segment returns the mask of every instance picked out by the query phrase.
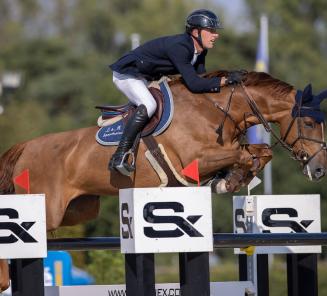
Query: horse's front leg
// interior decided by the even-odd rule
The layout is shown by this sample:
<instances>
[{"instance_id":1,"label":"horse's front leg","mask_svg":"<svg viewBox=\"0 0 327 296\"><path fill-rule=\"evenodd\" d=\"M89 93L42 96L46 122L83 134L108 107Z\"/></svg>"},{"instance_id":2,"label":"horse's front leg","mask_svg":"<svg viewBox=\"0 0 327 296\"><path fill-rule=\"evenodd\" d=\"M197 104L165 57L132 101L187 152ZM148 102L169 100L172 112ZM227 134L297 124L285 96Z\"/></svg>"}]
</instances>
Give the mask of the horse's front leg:
<instances>
[{"instance_id":1,"label":"horse's front leg","mask_svg":"<svg viewBox=\"0 0 327 296\"><path fill-rule=\"evenodd\" d=\"M250 145L248 144L246 145L242 145L240 149L236 150L238 154L238 159L231 165L220 170L217 175L214 179L210 181L210 184L213 192L217 193L234 192L239 191L242 186L248 185L253 178L259 172L263 169L267 162L271 160L272 156L272 152L268 145L264 144L254 144Z\"/></svg>"},{"instance_id":2,"label":"horse's front leg","mask_svg":"<svg viewBox=\"0 0 327 296\"><path fill-rule=\"evenodd\" d=\"M272 158L272 151L270 147L266 144L246 144L248 145L243 145L243 150L247 152L253 160L253 165L249 168L247 176L245 180L244 181L244 185L248 185L255 175L256 177L257 173L259 173Z\"/></svg>"},{"instance_id":3,"label":"horse's front leg","mask_svg":"<svg viewBox=\"0 0 327 296\"><path fill-rule=\"evenodd\" d=\"M223 149L217 150L217 148L209 148L211 149L206 148L203 153L199 159L199 171L201 178L205 179L206 178L225 168L231 167L235 164L239 164L241 161L241 157L242 157L240 149Z\"/></svg>"},{"instance_id":4,"label":"horse's front leg","mask_svg":"<svg viewBox=\"0 0 327 296\"><path fill-rule=\"evenodd\" d=\"M270 161L272 157L272 151L269 145L265 144L246 144L241 146L241 148L243 152L245 158L251 158L253 161L253 165L251 169L253 171L260 171L265 167L266 163Z\"/></svg>"},{"instance_id":5,"label":"horse's front leg","mask_svg":"<svg viewBox=\"0 0 327 296\"><path fill-rule=\"evenodd\" d=\"M226 182L226 190L229 192L234 192L239 191L241 187L247 186L253 178L259 172L263 169L267 162L271 160L272 156L272 152L269 146L265 144L249 144L241 146L241 157L239 163L234 165L227 174L225 178Z\"/></svg>"},{"instance_id":6,"label":"horse's front leg","mask_svg":"<svg viewBox=\"0 0 327 296\"><path fill-rule=\"evenodd\" d=\"M228 191L226 187L227 184L225 179L219 176L213 177L218 173L217 172L221 173L225 176L229 168L234 167L235 164L240 164L242 155L240 147L234 148L232 147L228 149L220 147L218 150L216 146L211 148L207 148L203 150L204 152L200 158L199 156L199 171L201 180L211 178L211 179L207 185L211 186L212 192L215 193L224 193Z\"/></svg>"}]
</instances>

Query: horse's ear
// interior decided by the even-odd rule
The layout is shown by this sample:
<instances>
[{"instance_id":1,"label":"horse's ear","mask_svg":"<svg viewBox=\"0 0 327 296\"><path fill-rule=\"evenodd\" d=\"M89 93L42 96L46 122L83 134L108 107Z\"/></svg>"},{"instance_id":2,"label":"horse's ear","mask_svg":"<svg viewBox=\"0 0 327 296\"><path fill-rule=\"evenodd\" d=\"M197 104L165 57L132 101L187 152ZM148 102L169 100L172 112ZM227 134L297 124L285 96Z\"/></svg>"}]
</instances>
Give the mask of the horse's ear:
<instances>
[{"instance_id":1,"label":"horse's ear","mask_svg":"<svg viewBox=\"0 0 327 296\"><path fill-rule=\"evenodd\" d=\"M312 100L313 96L312 91L312 85L310 84L308 84L305 88L303 92L302 97L303 102L307 102Z\"/></svg>"},{"instance_id":2,"label":"horse's ear","mask_svg":"<svg viewBox=\"0 0 327 296\"><path fill-rule=\"evenodd\" d=\"M307 85L304 89L303 93L303 97L312 96L312 87L311 83Z\"/></svg>"},{"instance_id":3,"label":"horse's ear","mask_svg":"<svg viewBox=\"0 0 327 296\"><path fill-rule=\"evenodd\" d=\"M319 103L325 99L327 99L327 90L325 90L323 91L316 96L316 100L317 99Z\"/></svg>"}]
</instances>

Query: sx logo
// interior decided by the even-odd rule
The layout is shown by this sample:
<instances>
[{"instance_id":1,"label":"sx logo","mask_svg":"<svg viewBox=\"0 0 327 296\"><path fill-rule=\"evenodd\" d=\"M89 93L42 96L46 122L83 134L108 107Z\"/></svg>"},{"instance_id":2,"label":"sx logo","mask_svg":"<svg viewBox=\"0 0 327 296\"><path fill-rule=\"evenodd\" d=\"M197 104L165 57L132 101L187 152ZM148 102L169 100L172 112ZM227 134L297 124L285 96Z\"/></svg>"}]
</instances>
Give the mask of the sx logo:
<instances>
[{"instance_id":1,"label":"sx logo","mask_svg":"<svg viewBox=\"0 0 327 296\"><path fill-rule=\"evenodd\" d=\"M146 221L153 224L174 224L178 227L173 230L154 230L153 227L144 227L144 233L147 237L154 238L182 237L185 233L191 237L203 237L203 235L196 229L192 226L203 216L201 215L189 215L185 220L183 217L175 215L173 216L156 216L154 213L155 210L161 210L163 209L172 210L176 213L184 213L184 207L181 203L175 202L150 202L145 205L143 211L143 216Z\"/></svg>"},{"instance_id":2,"label":"sx logo","mask_svg":"<svg viewBox=\"0 0 327 296\"><path fill-rule=\"evenodd\" d=\"M297 221L291 220L275 220L271 219L271 216L277 214L285 214L292 218L294 217L298 217L298 213L296 209L292 208L266 208L262 213L262 218L263 224L269 227L287 227L292 229L293 231L298 233L303 232L307 232L306 228L308 228L314 220L301 220L299 224ZM264 231L266 232L270 232L269 229L268 231Z\"/></svg>"},{"instance_id":3,"label":"sx logo","mask_svg":"<svg viewBox=\"0 0 327 296\"><path fill-rule=\"evenodd\" d=\"M122 225L127 226L124 228L123 226L121 230L121 231L123 239L127 239L129 238L133 239L132 226L131 228L132 222L133 217L129 217L129 208L128 203L122 203L121 212ZM127 227L127 229L125 228Z\"/></svg>"},{"instance_id":4,"label":"sx logo","mask_svg":"<svg viewBox=\"0 0 327 296\"><path fill-rule=\"evenodd\" d=\"M34 243L38 241L30 235L27 231L36 223L34 222L23 222L20 224L18 224L14 222L0 222L0 230L8 230L14 233L7 236L0 236L0 244L5 244L14 243L18 241L19 239L23 241L25 243ZM1 209L0 210L0 216L8 216L10 220L11 219L16 219L20 218L18 213L15 209L9 208L3 208Z\"/></svg>"},{"instance_id":5,"label":"sx logo","mask_svg":"<svg viewBox=\"0 0 327 296\"><path fill-rule=\"evenodd\" d=\"M283 214L287 215L291 218L298 217L298 213L296 209L292 208L267 208L263 210L261 217L263 225L271 228L278 227L289 228L296 233L307 232L307 228L311 225L314 220L301 220L300 223L292 219L288 220L275 220L271 218L272 215ZM237 229L241 228L245 234L247 231L247 226L245 222L245 213L243 209L236 209L234 218L235 220L235 225ZM268 233L272 232L269 230L265 230L262 232Z\"/></svg>"}]
</instances>

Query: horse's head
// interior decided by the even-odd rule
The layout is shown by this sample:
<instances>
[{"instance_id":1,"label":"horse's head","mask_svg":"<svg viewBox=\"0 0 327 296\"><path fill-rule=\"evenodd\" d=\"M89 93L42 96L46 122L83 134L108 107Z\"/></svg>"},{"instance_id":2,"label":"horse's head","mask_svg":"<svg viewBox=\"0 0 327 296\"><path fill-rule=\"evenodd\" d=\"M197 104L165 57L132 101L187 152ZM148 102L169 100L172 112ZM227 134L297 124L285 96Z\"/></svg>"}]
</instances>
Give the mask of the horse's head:
<instances>
[{"instance_id":1,"label":"horse's head","mask_svg":"<svg viewBox=\"0 0 327 296\"><path fill-rule=\"evenodd\" d=\"M257 123L263 124L282 145L292 152L294 158L300 162L303 168L303 173L312 180L319 181L327 172L326 143L324 137L324 114L320 108L320 104L327 96L327 90L317 95L313 95L311 85L309 85L302 91L295 91L291 85L272 77L268 73L250 72L245 77L243 88L243 92L247 102L251 110L250 114L257 118ZM270 129L267 121L279 123L280 127L281 138L279 139L272 129ZM252 98L251 92L254 96Z\"/></svg>"},{"instance_id":2,"label":"horse's head","mask_svg":"<svg viewBox=\"0 0 327 296\"><path fill-rule=\"evenodd\" d=\"M319 181L327 172L326 143L324 137L324 115L320 108L320 104L323 99L327 98L327 91L325 91L316 96L312 94L312 88L310 84L302 91L296 91L295 102L292 111L292 118L284 135L283 136L283 140L289 145L296 160L300 161L303 168L303 173L312 180Z\"/></svg>"}]
</instances>

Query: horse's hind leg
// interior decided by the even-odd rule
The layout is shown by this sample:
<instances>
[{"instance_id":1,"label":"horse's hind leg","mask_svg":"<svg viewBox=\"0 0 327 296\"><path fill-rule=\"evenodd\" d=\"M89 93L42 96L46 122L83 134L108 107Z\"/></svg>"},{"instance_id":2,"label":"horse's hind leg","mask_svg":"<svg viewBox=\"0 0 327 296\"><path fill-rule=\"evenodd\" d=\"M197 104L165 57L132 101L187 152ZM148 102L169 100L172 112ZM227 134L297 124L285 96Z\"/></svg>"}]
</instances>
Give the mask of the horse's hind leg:
<instances>
[{"instance_id":1,"label":"horse's hind leg","mask_svg":"<svg viewBox=\"0 0 327 296\"><path fill-rule=\"evenodd\" d=\"M60 226L69 226L78 224L83 223L89 220L96 218L99 212L100 204L99 196L91 195L81 195L71 200L68 205L63 218L61 222Z\"/></svg>"},{"instance_id":2,"label":"horse's hind leg","mask_svg":"<svg viewBox=\"0 0 327 296\"><path fill-rule=\"evenodd\" d=\"M1 259L0 260L0 293L5 290L8 289L10 283L9 282L9 269L7 260Z\"/></svg>"}]
</instances>

